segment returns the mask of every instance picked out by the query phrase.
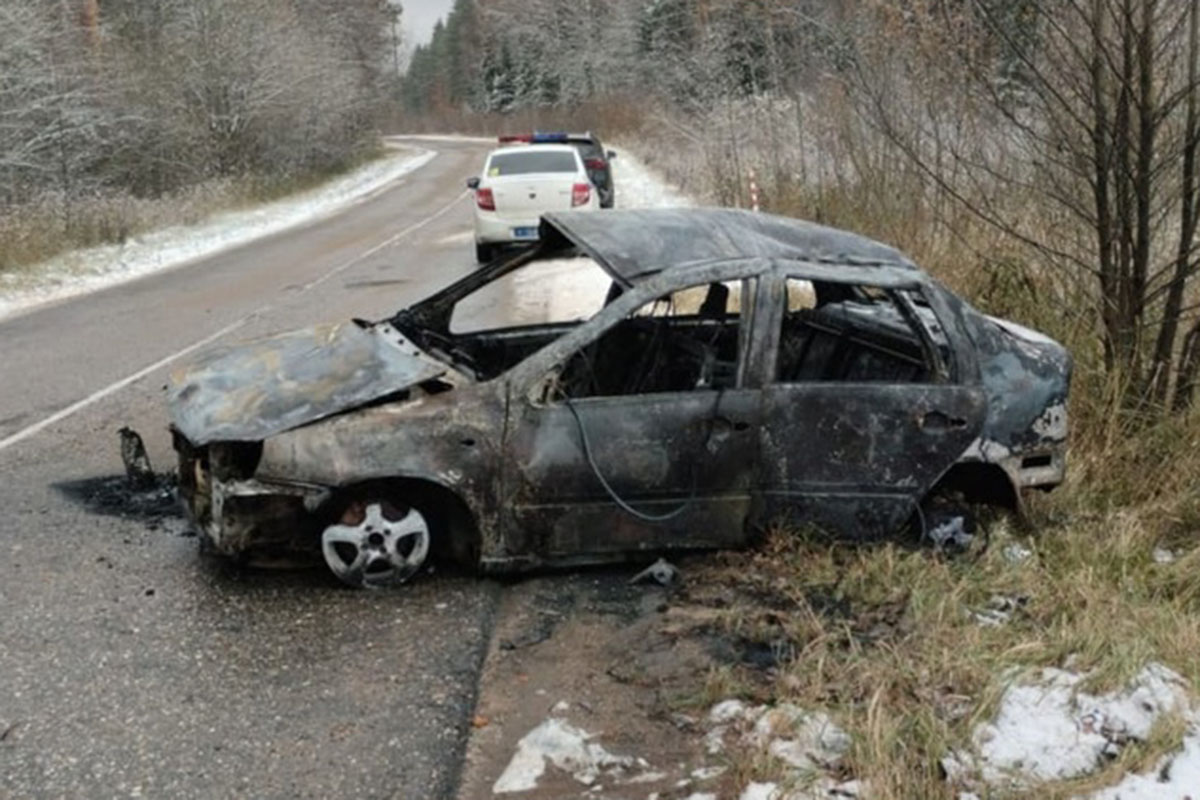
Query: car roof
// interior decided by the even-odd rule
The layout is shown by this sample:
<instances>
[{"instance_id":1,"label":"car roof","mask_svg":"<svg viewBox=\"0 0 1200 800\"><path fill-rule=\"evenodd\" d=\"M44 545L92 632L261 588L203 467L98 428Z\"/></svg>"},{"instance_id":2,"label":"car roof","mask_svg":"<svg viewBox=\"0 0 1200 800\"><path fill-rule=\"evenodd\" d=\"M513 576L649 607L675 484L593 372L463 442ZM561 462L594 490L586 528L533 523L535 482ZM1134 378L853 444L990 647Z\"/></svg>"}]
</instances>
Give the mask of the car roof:
<instances>
[{"instance_id":1,"label":"car roof","mask_svg":"<svg viewBox=\"0 0 1200 800\"><path fill-rule=\"evenodd\" d=\"M630 284L667 269L700 268L715 261L767 258L861 267L888 267L919 274L917 266L899 250L858 234L797 219L738 209L712 208L606 210L599 212L555 212L544 215L541 237L550 248L574 245L616 278Z\"/></svg>"}]
</instances>

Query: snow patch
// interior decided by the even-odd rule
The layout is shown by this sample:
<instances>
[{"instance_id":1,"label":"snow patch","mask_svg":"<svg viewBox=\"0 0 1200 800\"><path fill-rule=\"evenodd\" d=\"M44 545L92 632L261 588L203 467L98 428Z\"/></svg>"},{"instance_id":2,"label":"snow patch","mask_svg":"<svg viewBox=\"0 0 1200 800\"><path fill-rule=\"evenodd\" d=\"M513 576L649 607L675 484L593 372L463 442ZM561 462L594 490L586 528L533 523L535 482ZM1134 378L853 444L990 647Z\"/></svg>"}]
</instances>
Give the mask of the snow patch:
<instances>
[{"instance_id":1,"label":"snow patch","mask_svg":"<svg viewBox=\"0 0 1200 800\"><path fill-rule=\"evenodd\" d=\"M969 612L971 617L978 623L986 627L994 627L1004 625L1011 621L1013 615L1028 604L1029 597L1020 596L993 595L986 606L980 609Z\"/></svg>"},{"instance_id":2,"label":"snow patch","mask_svg":"<svg viewBox=\"0 0 1200 800\"><path fill-rule=\"evenodd\" d=\"M1011 564L1016 564L1024 562L1033 556L1033 551L1019 543L1013 543L1004 547L1002 551L1004 557L1007 562Z\"/></svg>"},{"instance_id":3,"label":"snow patch","mask_svg":"<svg viewBox=\"0 0 1200 800\"><path fill-rule=\"evenodd\" d=\"M724 739L728 726L720 725L712 728L705 733L705 750L708 755L719 755L725 751L725 746Z\"/></svg>"},{"instance_id":4,"label":"snow patch","mask_svg":"<svg viewBox=\"0 0 1200 800\"><path fill-rule=\"evenodd\" d=\"M1193 796L1200 784L1200 732L1193 719L1193 726L1184 740L1181 752L1163 758L1153 769L1146 773L1127 775L1119 784L1095 792L1087 796L1088 800L1160 800L1177 797L1182 798Z\"/></svg>"},{"instance_id":5,"label":"snow patch","mask_svg":"<svg viewBox=\"0 0 1200 800\"><path fill-rule=\"evenodd\" d=\"M405 152L380 159L316 189L247 210L217 214L201 224L168 228L136 236L122 244L101 246L66 253L47 262L32 271L0 274L0 318L30 307L94 291L197 260L283 230L330 216L430 162L437 154L430 150L407 148Z\"/></svg>"},{"instance_id":6,"label":"snow patch","mask_svg":"<svg viewBox=\"0 0 1200 800\"><path fill-rule=\"evenodd\" d=\"M611 166L615 191L615 207L621 209L642 208L690 207L696 205L693 200L669 185L652 170L625 149L621 148L615 150L617 157L611 161Z\"/></svg>"},{"instance_id":7,"label":"snow patch","mask_svg":"<svg viewBox=\"0 0 1200 800\"><path fill-rule=\"evenodd\" d=\"M738 800L781 800L781 794L775 783L762 783L752 782L745 789Z\"/></svg>"},{"instance_id":8,"label":"snow patch","mask_svg":"<svg viewBox=\"0 0 1200 800\"><path fill-rule=\"evenodd\" d=\"M784 791L773 783L751 783L738 800L826 800L830 798L858 798L862 789L857 781L839 781L833 776L851 745L851 738L823 711L808 711L787 703L773 707L748 705L736 700L725 700L710 708L707 719L710 726L706 739L711 754L718 745L718 751L725 749L725 740L731 733L740 732L737 742L738 746L765 751L785 768L785 781L805 787Z\"/></svg>"},{"instance_id":9,"label":"snow patch","mask_svg":"<svg viewBox=\"0 0 1200 800\"><path fill-rule=\"evenodd\" d=\"M547 762L569 773L578 782L587 786L593 785L601 775L618 776L635 763L633 757L613 755L599 744L589 741L593 736L559 718L548 718L519 740L516 753L493 787L494 794L528 791L534 789L545 771Z\"/></svg>"},{"instance_id":10,"label":"snow patch","mask_svg":"<svg viewBox=\"0 0 1200 800\"><path fill-rule=\"evenodd\" d=\"M974 538L973 534L966 531L964 516L956 516L930 529L925 533L937 548L944 548L949 544L964 549L969 548Z\"/></svg>"},{"instance_id":11,"label":"snow patch","mask_svg":"<svg viewBox=\"0 0 1200 800\"><path fill-rule=\"evenodd\" d=\"M726 724L742 718L746 715L747 709L746 704L739 700L733 699L718 702L710 711L708 717L709 722L717 725Z\"/></svg>"},{"instance_id":12,"label":"snow patch","mask_svg":"<svg viewBox=\"0 0 1200 800\"><path fill-rule=\"evenodd\" d=\"M806 712L791 704L783 704L774 708L764 711L758 718L748 738L757 746L765 746L770 754L796 770L808 771L835 766L850 747L851 739L825 712Z\"/></svg>"},{"instance_id":13,"label":"snow patch","mask_svg":"<svg viewBox=\"0 0 1200 800\"><path fill-rule=\"evenodd\" d=\"M711 766L694 769L690 774L691 778L696 781L702 782L714 779L725 773L728 769L723 766Z\"/></svg>"},{"instance_id":14,"label":"snow patch","mask_svg":"<svg viewBox=\"0 0 1200 800\"><path fill-rule=\"evenodd\" d=\"M1177 560L1178 556L1173 550L1163 547L1155 547L1152 553L1152 558L1155 563L1163 565L1170 564Z\"/></svg>"},{"instance_id":15,"label":"snow patch","mask_svg":"<svg viewBox=\"0 0 1200 800\"><path fill-rule=\"evenodd\" d=\"M1043 669L1035 683L1011 684L1002 695L995 720L978 726L972 736L972 749L956 751L942 759L948 778L969 788L977 788L976 776L986 785L1022 789L1038 781L1071 779L1097 770L1131 740L1144 740L1161 714L1187 710L1189 705L1182 677L1158 663L1146 666L1124 690L1098 696L1079 690L1087 675L1054 668Z\"/></svg>"}]
</instances>

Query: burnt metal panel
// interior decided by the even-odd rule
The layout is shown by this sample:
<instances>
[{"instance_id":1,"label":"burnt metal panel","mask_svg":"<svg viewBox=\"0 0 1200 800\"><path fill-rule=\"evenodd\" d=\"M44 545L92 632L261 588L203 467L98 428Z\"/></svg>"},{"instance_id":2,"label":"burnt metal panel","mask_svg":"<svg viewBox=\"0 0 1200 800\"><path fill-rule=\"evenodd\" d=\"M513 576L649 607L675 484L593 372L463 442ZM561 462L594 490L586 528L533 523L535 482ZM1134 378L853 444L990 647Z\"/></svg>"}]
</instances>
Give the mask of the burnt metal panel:
<instances>
[{"instance_id":1,"label":"burnt metal panel","mask_svg":"<svg viewBox=\"0 0 1200 800\"><path fill-rule=\"evenodd\" d=\"M445 373L448 367L426 356L389 324L371 326L349 322L310 328L243 343L210 349L192 364L173 373L168 399L173 426L196 446L215 441L257 441L328 416L368 404Z\"/></svg>"},{"instance_id":2,"label":"burnt metal panel","mask_svg":"<svg viewBox=\"0 0 1200 800\"><path fill-rule=\"evenodd\" d=\"M741 541L750 500L760 422L758 390L699 390L688 392L584 398L565 404L539 405L520 397L510 404L505 450L504 527L508 552L532 554L539 559L555 559L577 545L579 552L599 553L645 549L731 546ZM659 520L635 519L613 501L610 490L634 507Z\"/></svg>"},{"instance_id":3,"label":"burnt metal panel","mask_svg":"<svg viewBox=\"0 0 1200 800\"><path fill-rule=\"evenodd\" d=\"M565 238L627 284L641 276L688 263L760 257L865 266L877 265L916 270L915 265L898 250L863 236L801 220L737 209L709 208L705 209L647 209L607 211L603 213L557 212L544 215L541 235L550 247Z\"/></svg>"},{"instance_id":4,"label":"burnt metal panel","mask_svg":"<svg viewBox=\"0 0 1200 800\"><path fill-rule=\"evenodd\" d=\"M929 488L949 468L980 431L986 412L986 399L979 387L912 383L823 383L777 383L764 389L762 446L758 486L774 508L792 506L802 519L825 526L851 538L871 538L890 533L908 517Z\"/></svg>"}]
</instances>

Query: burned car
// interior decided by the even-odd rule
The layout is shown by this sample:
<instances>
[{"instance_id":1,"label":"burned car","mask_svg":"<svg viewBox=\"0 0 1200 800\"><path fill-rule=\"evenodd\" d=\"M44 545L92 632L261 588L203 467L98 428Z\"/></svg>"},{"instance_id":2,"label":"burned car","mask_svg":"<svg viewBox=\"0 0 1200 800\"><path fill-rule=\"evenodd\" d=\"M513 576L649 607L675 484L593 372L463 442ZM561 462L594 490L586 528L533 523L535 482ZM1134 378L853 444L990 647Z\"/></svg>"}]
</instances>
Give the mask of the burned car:
<instances>
[{"instance_id":1,"label":"burned car","mask_svg":"<svg viewBox=\"0 0 1200 800\"><path fill-rule=\"evenodd\" d=\"M547 214L536 245L488 265L389 318L324 326L210 351L173 376L169 399L183 502L212 550L252 562L319 557L349 585L378 586L403 582L438 554L492 572L627 559L675 549L733 548L750 542L765 521L781 513L856 540L884 536L924 520L922 505L943 494L1019 510L1023 490L1052 488L1063 481L1071 359L1061 346L1038 333L979 313L891 248L861 236L789 218L724 209L675 209Z\"/></svg>"}]
</instances>

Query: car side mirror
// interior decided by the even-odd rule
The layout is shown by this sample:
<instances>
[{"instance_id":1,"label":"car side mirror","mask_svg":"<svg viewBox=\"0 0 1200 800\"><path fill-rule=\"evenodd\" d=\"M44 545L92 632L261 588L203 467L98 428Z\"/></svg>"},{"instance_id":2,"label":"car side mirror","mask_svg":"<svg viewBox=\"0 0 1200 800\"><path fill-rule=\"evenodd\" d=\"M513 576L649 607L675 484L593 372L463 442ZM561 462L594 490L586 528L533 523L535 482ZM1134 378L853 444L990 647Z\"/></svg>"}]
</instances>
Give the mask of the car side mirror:
<instances>
[{"instance_id":1,"label":"car side mirror","mask_svg":"<svg viewBox=\"0 0 1200 800\"><path fill-rule=\"evenodd\" d=\"M466 185L468 189L477 190L479 187L480 181L480 177L471 177L466 180Z\"/></svg>"},{"instance_id":2,"label":"car side mirror","mask_svg":"<svg viewBox=\"0 0 1200 800\"><path fill-rule=\"evenodd\" d=\"M617 157L617 153L611 149L606 152L606 156L608 160L612 160Z\"/></svg>"}]
</instances>

